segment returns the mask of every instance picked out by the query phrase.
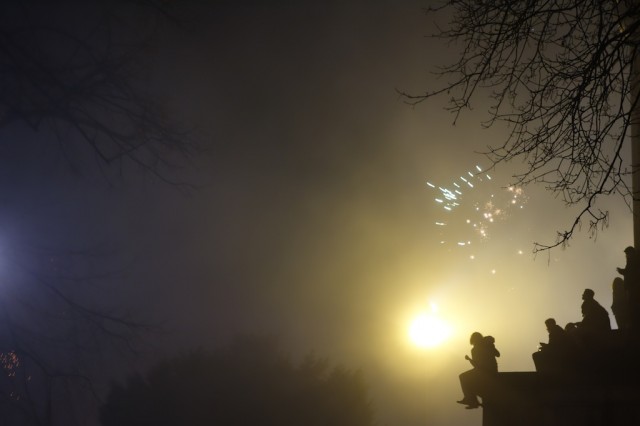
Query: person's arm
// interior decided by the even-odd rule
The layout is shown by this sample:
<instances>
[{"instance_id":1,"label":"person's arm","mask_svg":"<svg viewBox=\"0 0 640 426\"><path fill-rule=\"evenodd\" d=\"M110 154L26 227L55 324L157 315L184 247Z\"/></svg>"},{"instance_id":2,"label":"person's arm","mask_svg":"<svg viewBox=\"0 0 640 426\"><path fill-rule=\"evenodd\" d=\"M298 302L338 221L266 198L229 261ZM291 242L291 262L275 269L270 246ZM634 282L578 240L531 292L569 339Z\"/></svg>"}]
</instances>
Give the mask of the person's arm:
<instances>
[{"instance_id":1,"label":"person's arm","mask_svg":"<svg viewBox=\"0 0 640 426\"><path fill-rule=\"evenodd\" d=\"M473 367L475 367L475 363L473 359L467 355L465 355L465 359L469 361Z\"/></svg>"}]
</instances>

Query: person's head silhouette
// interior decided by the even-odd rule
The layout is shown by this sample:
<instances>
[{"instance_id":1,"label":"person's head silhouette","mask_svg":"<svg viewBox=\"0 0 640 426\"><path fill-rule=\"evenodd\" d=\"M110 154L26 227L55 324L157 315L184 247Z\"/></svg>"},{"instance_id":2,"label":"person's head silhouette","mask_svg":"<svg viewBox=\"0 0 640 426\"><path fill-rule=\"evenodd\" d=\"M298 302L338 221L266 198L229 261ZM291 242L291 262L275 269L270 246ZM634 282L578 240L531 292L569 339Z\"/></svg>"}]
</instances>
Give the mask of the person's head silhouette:
<instances>
[{"instance_id":1,"label":"person's head silhouette","mask_svg":"<svg viewBox=\"0 0 640 426\"><path fill-rule=\"evenodd\" d=\"M590 300L594 298L594 291L590 289L585 289L582 295L582 299L585 300Z\"/></svg>"},{"instance_id":2,"label":"person's head silhouette","mask_svg":"<svg viewBox=\"0 0 640 426\"><path fill-rule=\"evenodd\" d=\"M629 246L624 249L625 256L626 255L627 260L634 258L636 253L636 251L634 247L633 246Z\"/></svg>"},{"instance_id":3,"label":"person's head silhouette","mask_svg":"<svg viewBox=\"0 0 640 426\"><path fill-rule=\"evenodd\" d=\"M549 319L545 320L545 324L548 331L549 330L556 325L556 322L554 318L547 318Z\"/></svg>"},{"instance_id":4,"label":"person's head silhouette","mask_svg":"<svg viewBox=\"0 0 640 426\"><path fill-rule=\"evenodd\" d=\"M624 291L624 281L622 278L618 277L615 277L612 283L612 288L614 292Z\"/></svg>"},{"instance_id":5,"label":"person's head silhouette","mask_svg":"<svg viewBox=\"0 0 640 426\"><path fill-rule=\"evenodd\" d=\"M475 346L476 345L481 343L483 339L483 338L482 334L478 332L473 332L470 338L470 344Z\"/></svg>"}]
</instances>

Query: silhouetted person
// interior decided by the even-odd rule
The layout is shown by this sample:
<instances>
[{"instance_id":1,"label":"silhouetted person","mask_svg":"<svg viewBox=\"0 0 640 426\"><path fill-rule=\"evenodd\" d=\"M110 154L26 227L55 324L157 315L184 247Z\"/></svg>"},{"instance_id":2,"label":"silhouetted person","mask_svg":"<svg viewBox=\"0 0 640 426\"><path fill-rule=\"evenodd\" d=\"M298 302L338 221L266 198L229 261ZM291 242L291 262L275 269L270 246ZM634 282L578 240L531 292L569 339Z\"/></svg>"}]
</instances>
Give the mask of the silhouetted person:
<instances>
[{"instance_id":1,"label":"silhouetted person","mask_svg":"<svg viewBox=\"0 0 640 426\"><path fill-rule=\"evenodd\" d=\"M624 278L624 286L627 292L629 311L629 322L630 328L640 333L640 259L638 259L638 254L634 247L629 246L624 249L626 260L626 264L624 268L617 268L617 270Z\"/></svg>"},{"instance_id":2,"label":"silhouetted person","mask_svg":"<svg viewBox=\"0 0 640 426\"><path fill-rule=\"evenodd\" d=\"M486 364L490 365L490 369L496 372L498 371L497 360L495 358L500 357L500 353L495 346L495 338L492 336L485 336L483 339L483 344L486 345L487 354L489 357Z\"/></svg>"},{"instance_id":3,"label":"silhouetted person","mask_svg":"<svg viewBox=\"0 0 640 426\"><path fill-rule=\"evenodd\" d=\"M607 347L602 334L590 334L580 327L580 323L566 323L564 330L567 341L567 348L565 369L562 370L571 373L579 372L582 374L600 370L596 367L602 360L602 356L606 354L606 350L602 349Z\"/></svg>"},{"instance_id":4,"label":"silhouetted person","mask_svg":"<svg viewBox=\"0 0 640 426\"><path fill-rule=\"evenodd\" d=\"M594 298L594 291L590 289L585 289L582 295L583 302L581 308L583 319L578 325L579 329L587 334L596 335L600 335L606 333L611 330L611 326L608 312Z\"/></svg>"},{"instance_id":5,"label":"silhouetted person","mask_svg":"<svg viewBox=\"0 0 640 426\"><path fill-rule=\"evenodd\" d=\"M630 326L629 301L628 294L625 287L625 283L623 279L617 276L613 281L612 286L612 302L611 309L613 313L619 330L628 330Z\"/></svg>"},{"instance_id":6,"label":"silhouetted person","mask_svg":"<svg viewBox=\"0 0 640 426\"><path fill-rule=\"evenodd\" d=\"M583 345L578 357L579 363L589 370L595 368L599 370L607 355L606 351L611 333L611 327L608 312L594 298L594 292L590 289L585 289L582 296L583 301L582 306L582 312L583 320L577 324L579 332L582 338Z\"/></svg>"},{"instance_id":7,"label":"silhouetted person","mask_svg":"<svg viewBox=\"0 0 640 426\"><path fill-rule=\"evenodd\" d=\"M582 345L582 338L577 324L572 322L568 322L564 328L565 333L571 346L575 346L576 348Z\"/></svg>"},{"instance_id":8,"label":"silhouetted person","mask_svg":"<svg viewBox=\"0 0 640 426\"><path fill-rule=\"evenodd\" d=\"M470 338L470 344L472 345L471 356L465 355L465 359L469 360L474 369L461 373L459 377L463 394L463 399L456 402L466 405L469 410L481 406L477 396L482 396L493 376L496 376L498 370L496 357L500 356L499 352L495 347L495 339L491 336L484 337L478 332L474 332Z\"/></svg>"},{"instance_id":9,"label":"silhouetted person","mask_svg":"<svg viewBox=\"0 0 640 426\"><path fill-rule=\"evenodd\" d=\"M583 349L584 342L583 341L577 326L576 323L568 322L564 329L567 339L568 349L570 356L576 354Z\"/></svg>"},{"instance_id":10,"label":"silhouetted person","mask_svg":"<svg viewBox=\"0 0 640 426\"><path fill-rule=\"evenodd\" d=\"M544 321L549 336L548 343L540 342L540 349L532 355L537 372L560 372L566 367L570 360L570 341L564 329L557 324L554 318L550 318Z\"/></svg>"}]
</instances>

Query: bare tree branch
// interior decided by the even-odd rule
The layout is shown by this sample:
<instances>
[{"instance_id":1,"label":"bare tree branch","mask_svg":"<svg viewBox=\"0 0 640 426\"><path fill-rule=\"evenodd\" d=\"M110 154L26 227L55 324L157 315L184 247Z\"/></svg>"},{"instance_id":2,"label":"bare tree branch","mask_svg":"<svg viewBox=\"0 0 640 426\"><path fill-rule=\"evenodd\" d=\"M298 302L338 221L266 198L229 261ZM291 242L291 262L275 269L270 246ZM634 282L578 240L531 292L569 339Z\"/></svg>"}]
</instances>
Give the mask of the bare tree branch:
<instances>
[{"instance_id":1,"label":"bare tree branch","mask_svg":"<svg viewBox=\"0 0 640 426\"><path fill-rule=\"evenodd\" d=\"M436 96L449 95L447 109L454 113L454 123L464 111L470 109L472 100L484 97L490 102L485 127L500 122L508 124L510 131L504 143L488 147L484 153L495 164L521 159L526 166L514 177L517 184L541 183L549 190L561 195L566 204L582 206L574 222L551 244L536 243L533 251L544 250L568 243L584 217L588 218L592 232L607 223L608 214L597 209L597 200L602 196L617 194L630 201L632 194L626 180L630 173L622 159L622 149L629 141L626 136L638 99L632 95L631 84L640 28L640 3L635 1L541 0L520 1L448 0L430 9L428 13L449 14L450 22L435 35L460 47L460 54L455 62L441 68L436 74L448 80L443 86L422 94L403 93L407 102L414 105Z\"/></svg>"},{"instance_id":2,"label":"bare tree branch","mask_svg":"<svg viewBox=\"0 0 640 426\"><path fill-rule=\"evenodd\" d=\"M175 121L168 118L160 106L145 88L148 84L141 70L142 59L148 56L148 46L159 24L154 22L165 19L167 12L161 3L153 2L118 2L99 2L90 5L68 4L49 6L51 14L46 12L46 4L31 8L19 6L7 7L0 20L0 128L15 123L20 123L38 131L54 131L60 145L66 148L83 141L93 151L98 162L105 164L128 161L169 183L190 186L187 182L172 179L168 171L198 151L186 130L180 129ZM136 21L125 17L133 9L144 17ZM77 20L77 13L86 13L82 21Z\"/></svg>"},{"instance_id":3,"label":"bare tree branch","mask_svg":"<svg viewBox=\"0 0 640 426\"><path fill-rule=\"evenodd\" d=\"M199 150L188 131L176 123L152 94L155 87L148 81L148 72L145 67L154 37L167 21L176 24L169 10L169 2L158 0L123 0L88 2L42 2L29 0L4 4L0 20L0 131L6 136L11 128L29 129L49 136L72 167L122 167L132 165L168 184L189 188L194 184L176 177L175 170L189 161ZM11 282L3 284L0 300L0 423L4 425L39 425L60 424L60 406L72 405L71 398L60 397L64 391L94 395L93 382L97 354L113 353L113 348L135 351L136 337L154 327L135 319L125 311L111 309L87 296L86 286L114 278L116 274L87 261L95 252L54 251L62 266L50 263L52 250L34 250L3 258L3 268L13 267ZM15 142L4 136L3 145ZM63 413L65 420L71 421L70 413Z\"/></svg>"}]
</instances>

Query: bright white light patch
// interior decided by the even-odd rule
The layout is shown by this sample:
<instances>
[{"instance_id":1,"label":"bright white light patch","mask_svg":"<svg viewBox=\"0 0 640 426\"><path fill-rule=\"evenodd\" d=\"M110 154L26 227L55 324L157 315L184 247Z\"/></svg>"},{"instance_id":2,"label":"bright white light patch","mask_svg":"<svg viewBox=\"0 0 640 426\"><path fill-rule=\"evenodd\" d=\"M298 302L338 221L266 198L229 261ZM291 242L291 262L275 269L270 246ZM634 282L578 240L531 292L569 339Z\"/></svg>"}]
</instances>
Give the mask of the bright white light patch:
<instances>
[{"instance_id":1,"label":"bright white light patch","mask_svg":"<svg viewBox=\"0 0 640 426\"><path fill-rule=\"evenodd\" d=\"M434 347L444 342L451 334L451 329L447 323L434 315L421 314L412 321L409 330L409 336L412 342L419 347L428 348Z\"/></svg>"}]
</instances>

